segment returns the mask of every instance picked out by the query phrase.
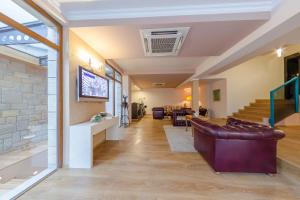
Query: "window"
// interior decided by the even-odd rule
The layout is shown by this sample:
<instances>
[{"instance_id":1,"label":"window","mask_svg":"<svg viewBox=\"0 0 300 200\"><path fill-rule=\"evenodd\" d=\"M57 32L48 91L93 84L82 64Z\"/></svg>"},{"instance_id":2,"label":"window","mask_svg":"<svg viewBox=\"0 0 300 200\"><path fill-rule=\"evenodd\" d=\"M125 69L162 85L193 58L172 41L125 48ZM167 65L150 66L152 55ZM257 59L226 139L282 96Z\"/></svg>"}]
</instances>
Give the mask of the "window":
<instances>
[{"instance_id":1,"label":"window","mask_svg":"<svg viewBox=\"0 0 300 200\"><path fill-rule=\"evenodd\" d=\"M120 83L122 81L122 77L120 73L119 72L115 72L115 80L119 81Z\"/></svg>"},{"instance_id":2,"label":"window","mask_svg":"<svg viewBox=\"0 0 300 200\"><path fill-rule=\"evenodd\" d=\"M109 79L109 100L110 101L106 102L106 112L111 114L114 115L114 80L108 77Z\"/></svg>"},{"instance_id":3,"label":"window","mask_svg":"<svg viewBox=\"0 0 300 200\"><path fill-rule=\"evenodd\" d=\"M117 116L121 117L122 101L122 75L112 67L110 65L106 64L105 69L106 75L109 79L109 100L110 101L106 102L106 112L107 112L115 116Z\"/></svg>"},{"instance_id":4,"label":"window","mask_svg":"<svg viewBox=\"0 0 300 200\"><path fill-rule=\"evenodd\" d=\"M115 82L115 94L114 92L115 100L115 116L117 116L121 117L121 111L122 107L121 109L122 99L122 84L120 82L116 81Z\"/></svg>"},{"instance_id":5,"label":"window","mask_svg":"<svg viewBox=\"0 0 300 200\"><path fill-rule=\"evenodd\" d=\"M24 190L29 188L40 179L54 171L60 164L61 159L59 156L60 141L58 137L62 128L62 114L60 104L59 105L61 82L58 76L61 74L61 54L60 50L62 40L58 37L61 33L62 27L53 19L43 12L39 13L35 10L35 4L30 1L21 1L3 0L0 10L0 55L5 55L0 57L0 82L6 84L0 84L1 96L1 104L3 107L0 112L0 121L6 121L0 125L0 129L6 132L0 131L0 156L2 161L5 165L0 166L0 175L2 183L9 182L13 177L24 181L12 186L10 193L1 192L2 199L10 199L24 191L14 190L20 184Z\"/></svg>"},{"instance_id":6,"label":"window","mask_svg":"<svg viewBox=\"0 0 300 200\"><path fill-rule=\"evenodd\" d=\"M107 66L106 64L105 69L106 76L114 79L114 69L108 65Z\"/></svg>"}]
</instances>

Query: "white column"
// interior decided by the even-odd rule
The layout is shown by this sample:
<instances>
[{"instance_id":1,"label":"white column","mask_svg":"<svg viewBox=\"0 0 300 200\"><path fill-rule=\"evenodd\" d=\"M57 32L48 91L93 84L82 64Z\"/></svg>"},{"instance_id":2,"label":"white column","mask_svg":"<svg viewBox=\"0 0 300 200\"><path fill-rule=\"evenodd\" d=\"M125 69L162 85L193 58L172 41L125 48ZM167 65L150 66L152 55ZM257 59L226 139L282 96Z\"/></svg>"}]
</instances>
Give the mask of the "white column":
<instances>
[{"instance_id":1,"label":"white column","mask_svg":"<svg viewBox=\"0 0 300 200\"><path fill-rule=\"evenodd\" d=\"M193 80L192 83L192 110L196 111L195 112L195 116L198 116L199 114L199 100L200 96L199 87L199 80Z\"/></svg>"}]
</instances>

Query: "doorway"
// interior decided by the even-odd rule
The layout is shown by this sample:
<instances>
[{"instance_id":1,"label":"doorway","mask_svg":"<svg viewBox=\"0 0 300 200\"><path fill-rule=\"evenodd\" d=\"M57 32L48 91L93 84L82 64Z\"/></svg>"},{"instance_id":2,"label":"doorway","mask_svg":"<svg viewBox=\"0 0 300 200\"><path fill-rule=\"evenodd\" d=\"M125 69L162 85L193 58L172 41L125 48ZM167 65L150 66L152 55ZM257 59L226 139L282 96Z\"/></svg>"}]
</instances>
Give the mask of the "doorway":
<instances>
[{"instance_id":1,"label":"doorway","mask_svg":"<svg viewBox=\"0 0 300 200\"><path fill-rule=\"evenodd\" d=\"M285 79L285 83L296 76L299 76L300 70L300 53L296 53L296 54L291 55L284 58L284 65ZM294 97L294 88L292 84L290 84L285 87L285 99L290 99Z\"/></svg>"}]
</instances>

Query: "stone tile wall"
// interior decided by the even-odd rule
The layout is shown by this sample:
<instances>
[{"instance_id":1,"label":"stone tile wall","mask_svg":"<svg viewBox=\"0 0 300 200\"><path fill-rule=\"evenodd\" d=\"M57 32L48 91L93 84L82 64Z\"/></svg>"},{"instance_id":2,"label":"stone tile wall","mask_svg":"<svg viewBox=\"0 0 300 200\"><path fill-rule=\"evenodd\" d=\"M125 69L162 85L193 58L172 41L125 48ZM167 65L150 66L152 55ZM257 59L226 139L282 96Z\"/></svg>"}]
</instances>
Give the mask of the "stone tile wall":
<instances>
[{"instance_id":1,"label":"stone tile wall","mask_svg":"<svg viewBox=\"0 0 300 200\"><path fill-rule=\"evenodd\" d=\"M47 103L48 99L48 92L47 85L48 83L47 70L48 69L16 61L9 60L5 58L0 58L0 154L2 154L13 150L25 148L28 145L47 140L48 128L48 107Z\"/></svg>"}]
</instances>

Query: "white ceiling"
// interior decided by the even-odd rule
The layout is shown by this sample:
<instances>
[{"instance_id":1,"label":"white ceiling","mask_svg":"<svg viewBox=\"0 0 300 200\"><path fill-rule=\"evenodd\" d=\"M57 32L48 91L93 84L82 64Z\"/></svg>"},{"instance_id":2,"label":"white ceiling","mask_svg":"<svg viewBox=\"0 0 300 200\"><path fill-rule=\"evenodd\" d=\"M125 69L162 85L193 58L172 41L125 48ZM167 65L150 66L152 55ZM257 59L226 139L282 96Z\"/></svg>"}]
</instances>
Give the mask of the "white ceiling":
<instances>
[{"instance_id":1,"label":"white ceiling","mask_svg":"<svg viewBox=\"0 0 300 200\"><path fill-rule=\"evenodd\" d=\"M104 57L108 59L135 58L145 58L139 30L143 29L177 27L190 27L190 30L179 54L179 57L195 57L218 56L237 42L253 31L258 27L263 24L264 21L260 20L254 20L238 21L214 22L183 23L142 25L120 26L107 26L72 28L73 31L95 49Z\"/></svg>"},{"instance_id":2,"label":"white ceiling","mask_svg":"<svg viewBox=\"0 0 300 200\"><path fill-rule=\"evenodd\" d=\"M91 46L105 58L108 59L112 59L129 74L139 74L180 73L194 73L196 67L200 65L203 60L210 57L219 55L264 23L265 22L261 20L245 21L208 22L204 22L179 24L178 23L170 24L135 25L123 26L107 26L72 28L74 32ZM182 27L185 26L191 27L186 39L178 56L176 57L146 57L144 54L142 43L140 36L139 30L145 28L151 28Z\"/></svg>"},{"instance_id":3,"label":"white ceiling","mask_svg":"<svg viewBox=\"0 0 300 200\"><path fill-rule=\"evenodd\" d=\"M218 56L227 50L259 27L269 19L272 11L280 0L46 0L54 2L55 6L68 22L69 27L80 37L96 50L106 59L112 59L129 74L148 74L152 77L156 74L183 74L194 73L196 68L206 59L211 57ZM139 32L140 29L147 28L188 27L192 27L178 56L176 57L145 57Z\"/></svg>"}]
</instances>

